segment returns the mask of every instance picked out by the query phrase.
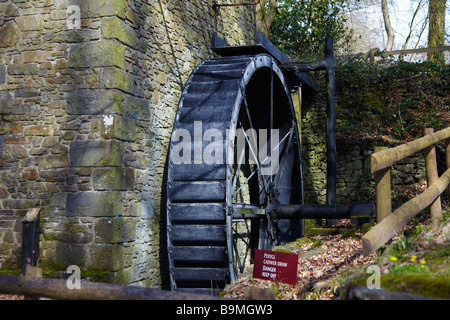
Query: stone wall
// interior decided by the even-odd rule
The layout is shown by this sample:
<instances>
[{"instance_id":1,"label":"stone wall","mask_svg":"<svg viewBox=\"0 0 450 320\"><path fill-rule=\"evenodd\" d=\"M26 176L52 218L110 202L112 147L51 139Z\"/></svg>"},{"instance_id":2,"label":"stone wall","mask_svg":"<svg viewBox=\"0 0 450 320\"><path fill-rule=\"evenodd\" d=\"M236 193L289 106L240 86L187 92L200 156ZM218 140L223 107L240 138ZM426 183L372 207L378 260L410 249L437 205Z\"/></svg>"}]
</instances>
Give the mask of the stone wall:
<instances>
[{"instance_id":1,"label":"stone wall","mask_svg":"<svg viewBox=\"0 0 450 320\"><path fill-rule=\"evenodd\" d=\"M105 275L109 282L161 287L160 247L165 245L163 240L165 195L165 166L172 125L182 88L193 68L202 61L213 56L210 46L211 37L215 33L232 45L250 44L254 33L254 7L223 7L214 11L213 1L143 0L7 0L0 3L0 269L19 268L21 240L21 221L28 208L41 207L41 265L65 267L73 264ZM74 12L67 10L72 4L80 8L81 26L75 30L68 28L68 20L72 19Z\"/></svg>"},{"instance_id":2,"label":"stone wall","mask_svg":"<svg viewBox=\"0 0 450 320\"><path fill-rule=\"evenodd\" d=\"M373 177L370 168L370 157L377 145L394 148L395 144L371 139L355 139L339 135L339 130L337 130L338 135L336 140L337 156L337 204L345 205L355 202L375 201L375 189ZM325 102L320 100L324 94L319 92L316 102L303 105L302 114L302 155L304 163L305 199L306 204L326 204L326 163L327 159L326 150L326 115ZM391 183L392 187L414 184L426 178L425 161L422 154L417 154L393 165L391 169ZM341 116L338 110L338 118Z\"/></svg>"}]
</instances>

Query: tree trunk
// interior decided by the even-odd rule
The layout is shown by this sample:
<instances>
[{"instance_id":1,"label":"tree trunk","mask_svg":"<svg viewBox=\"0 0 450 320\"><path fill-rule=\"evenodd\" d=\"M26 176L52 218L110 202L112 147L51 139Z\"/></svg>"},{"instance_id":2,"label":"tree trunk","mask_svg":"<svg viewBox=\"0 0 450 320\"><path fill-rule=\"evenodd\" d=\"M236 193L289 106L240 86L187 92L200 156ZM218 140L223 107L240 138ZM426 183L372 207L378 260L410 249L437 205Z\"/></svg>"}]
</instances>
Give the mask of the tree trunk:
<instances>
[{"instance_id":1,"label":"tree trunk","mask_svg":"<svg viewBox=\"0 0 450 320\"><path fill-rule=\"evenodd\" d=\"M275 16L278 5L278 0L258 0L256 6L256 27L258 32L260 32L269 38L270 28ZM264 9L266 7L268 1L268 8L266 13Z\"/></svg>"},{"instance_id":2,"label":"tree trunk","mask_svg":"<svg viewBox=\"0 0 450 320\"><path fill-rule=\"evenodd\" d=\"M436 47L443 46L445 41L445 22L446 0L430 0L429 5L429 26L428 43L428 47ZM444 52L430 52L427 56L429 61L444 63Z\"/></svg>"},{"instance_id":3,"label":"tree trunk","mask_svg":"<svg viewBox=\"0 0 450 320\"><path fill-rule=\"evenodd\" d=\"M67 285L67 280L62 279L42 278L30 278L18 276L0 275L0 293L24 295L32 297L46 297L55 299L70 300L215 300L221 298L211 296L187 293L165 291L153 289L131 286L125 286L103 283L98 283L81 281L80 289L69 289Z\"/></svg>"},{"instance_id":4,"label":"tree trunk","mask_svg":"<svg viewBox=\"0 0 450 320\"><path fill-rule=\"evenodd\" d=\"M386 46L386 51L392 51L394 42L394 33L390 20L387 2L387 0L382 0L381 4L382 8L383 15L385 27L387 34L388 38Z\"/></svg>"}]
</instances>

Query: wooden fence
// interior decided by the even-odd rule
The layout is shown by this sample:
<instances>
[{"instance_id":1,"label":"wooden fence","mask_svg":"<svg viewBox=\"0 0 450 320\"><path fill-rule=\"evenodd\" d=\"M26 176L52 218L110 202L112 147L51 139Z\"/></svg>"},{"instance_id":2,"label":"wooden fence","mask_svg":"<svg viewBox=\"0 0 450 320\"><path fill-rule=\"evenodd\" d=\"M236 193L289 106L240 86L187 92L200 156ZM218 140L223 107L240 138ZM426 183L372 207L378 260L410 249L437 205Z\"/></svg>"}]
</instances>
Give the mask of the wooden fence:
<instances>
[{"instance_id":1,"label":"wooden fence","mask_svg":"<svg viewBox=\"0 0 450 320\"><path fill-rule=\"evenodd\" d=\"M450 51L450 46L444 46L442 47L419 48L417 49L409 49L389 51L378 51L378 49L372 49L364 56L368 59L370 59L371 64L374 64L376 56L389 56L398 55L402 56L404 55L415 54L435 52L439 52ZM349 59L358 55L356 53L351 55L344 55L338 56L335 58L344 59Z\"/></svg>"},{"instance_id":2,"label":"wooden fence","mask_svg":"<svg viewBox=\"0 0 450 320\"><path fill-rule=\"evenodd\" d=\"M390 239L399 231L414 217L421 211L431 205L430 209L433 222L436 222L442 219L442 212L440 196L447 188L450 196L450 126L435 133L433 129L425 129L425 136L421 138L405 144L389 149L379 146L371 157L371 171L375 178L376 194L376 198L377 224L368 232L362 237L363 255L369 255ZM425 154L428 189L413 199L404 204L392 213L390 177L390 167L397 162L423 150ZM435 144L441 141L445 141L446 147L446 151L447 171L440 177L438 177Z\"/></svg>"}]
</instances>

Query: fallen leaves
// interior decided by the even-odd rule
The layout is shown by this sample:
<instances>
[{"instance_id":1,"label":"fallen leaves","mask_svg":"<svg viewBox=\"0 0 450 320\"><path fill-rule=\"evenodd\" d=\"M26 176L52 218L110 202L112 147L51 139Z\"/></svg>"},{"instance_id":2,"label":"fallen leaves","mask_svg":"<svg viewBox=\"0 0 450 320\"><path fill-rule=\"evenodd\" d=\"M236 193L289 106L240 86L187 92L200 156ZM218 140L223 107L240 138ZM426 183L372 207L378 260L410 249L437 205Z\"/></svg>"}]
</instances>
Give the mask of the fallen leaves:
<instances>
[{"instance_id":1,"label":"fallen leaves","mask_svg":"<svg viewBox=\"0 0 450 320\"><path fill-rule=\"evenodd\" d=\"M331 280L329 280L351 267L365 267L373 263L376 254L366 257L362 257L362 247L360 238L353 238L341 239L341 235L312 236L313 242L296 242L298 247L288 247L291 252L299 255L298 266L297 284L295 286L272 282L267 280L253 279L251 275L246 275L242 277L236 282L226 288L226 298L244 298L244 288L248 286L254 286L262 288L271 288L275 293L277 299L284 300L289 300L302 298L327 299L337 299L336 288L339 284ZM323 245L317 248L311 248L312 244L319 240L323 242Z\"/></svg>"}]
</instances>

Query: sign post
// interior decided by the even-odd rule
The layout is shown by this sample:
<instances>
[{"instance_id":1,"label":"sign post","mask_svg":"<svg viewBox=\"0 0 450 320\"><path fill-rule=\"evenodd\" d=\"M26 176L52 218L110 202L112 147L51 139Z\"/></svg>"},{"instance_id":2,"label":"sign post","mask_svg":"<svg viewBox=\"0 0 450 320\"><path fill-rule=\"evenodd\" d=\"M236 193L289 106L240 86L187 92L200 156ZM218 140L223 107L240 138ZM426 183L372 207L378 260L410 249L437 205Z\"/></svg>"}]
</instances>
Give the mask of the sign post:
<instances>
[{"instance_id":1,"label":"sign post","mask_svg":"<svg viewBox=\"0 0 450 320\"><path fill-rule=\"evenodd\" d=\"M281 282L288 284L295 285L297 281L298 254L294 254L263 250L256 250L255 252L253 276L255 278L272 281Z\"/></svg>"}]
</instances>

